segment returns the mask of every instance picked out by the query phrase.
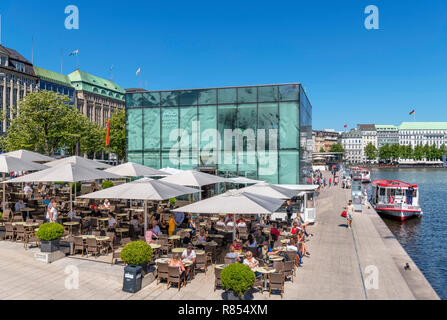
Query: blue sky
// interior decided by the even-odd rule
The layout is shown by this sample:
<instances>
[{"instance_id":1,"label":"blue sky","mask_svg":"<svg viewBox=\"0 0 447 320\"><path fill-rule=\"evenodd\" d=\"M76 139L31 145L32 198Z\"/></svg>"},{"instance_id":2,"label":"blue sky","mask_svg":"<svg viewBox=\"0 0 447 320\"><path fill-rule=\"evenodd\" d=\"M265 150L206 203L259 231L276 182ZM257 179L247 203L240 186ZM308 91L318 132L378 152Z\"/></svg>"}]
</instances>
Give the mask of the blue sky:
<instances>
[{"instance_id":1,"label":"blue sky","mask_svg":"<svg viewBox=\"0 0 447 320\"><path fill-rule=\"evenodd\" d=\"M368 1L354 0L332 1L229 1L96 1L54 0L43 1L21 0L1 0L0 5L3 44L17 50L30 60L33 35L35 40L34 63L39 66L60 72L61 49L63 49L64 73L68 74L76 68L76 58L68 56L69 52L79 48L80 69L110 79L110 67L114 65L113 78L122 88L139 87L140 81L134 73L141 66L143 87L152 90L300 82L304 85L313 106L313 125L314 129L331 128L342 130L345 123L352 127L359 123L398 124L403 121L413 121L408 112L416 108L416 121L447 121L447 0ZM80 12L80 30L65 30L64 23L66 16L64 10L67 5L77 5ZM365 7L372 4L379 8L379 30L368 30L364 27Z\"/></svg>"}]
</instances>

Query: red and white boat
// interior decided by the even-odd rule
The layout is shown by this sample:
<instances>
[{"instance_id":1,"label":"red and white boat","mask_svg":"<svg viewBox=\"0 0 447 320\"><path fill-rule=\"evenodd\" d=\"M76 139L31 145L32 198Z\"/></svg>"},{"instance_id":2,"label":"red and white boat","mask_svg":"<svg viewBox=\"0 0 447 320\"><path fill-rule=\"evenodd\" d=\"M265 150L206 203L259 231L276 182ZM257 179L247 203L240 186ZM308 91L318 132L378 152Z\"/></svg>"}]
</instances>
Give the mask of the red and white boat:
<instances>
[{"instance_id":1,"label":"red and white boat","mask_svg":"<svg viewBox=\"0 0 447 320\"><path fill-rule=\"evenodd\" d=\"M362 183L367 183L371 182L370 170L359 168L353 168L352 171L352 179L355 181L362 181Z\"/></svg>"},{"instance_id":2,"label":"red and white boat","mask_svg":"<svg viewBox=\"0 0 447 320\"><path fill-rule=\"evenodd\" d=\"M378 213L384 214L396 219L402 221L415 216L421 217L423 213L419 203L419 191L417 185L413 185L404 182L393 180L376 180L373 182L372 205Z\"/></svg>"}]
</instances>

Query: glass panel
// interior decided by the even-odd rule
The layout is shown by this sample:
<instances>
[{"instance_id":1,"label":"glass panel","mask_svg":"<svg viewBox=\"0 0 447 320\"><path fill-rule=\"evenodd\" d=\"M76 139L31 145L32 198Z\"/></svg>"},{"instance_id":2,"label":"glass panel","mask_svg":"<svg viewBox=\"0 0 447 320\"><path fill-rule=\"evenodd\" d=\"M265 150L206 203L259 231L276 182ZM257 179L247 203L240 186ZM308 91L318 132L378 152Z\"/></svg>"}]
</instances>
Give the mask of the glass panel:
<instances>
[{"instance_id":1,"label":"glass panel","mask_svg":"<svg viewBox=\"0 0 447 320\"><path fill-rule=\"evenodd\" d=\"M133 162L138 164L142 164L142 152L128 152L127 155L127 161L129 162Z\"/></svg>"},{"instance_id":2,"label":"glass panel","mask_svg":"<svg viewBox=\"0 0 447 320\"><path fill-rule=\"evenodd\" d=\"M172 147L177 146L178 149L178 143L179 139L178 134L178 108L162 108L162 151L169 151Z\"/></svg>"},{"instance_id":3,"label":"glass panel","mask_svg":"<svg viewBox=\"0 0 447 320\"><path fill-rule=\"evenodd\" d=\"M308 147L312 144L312 107L302 87L300 85L300 107L299 111L300 135L300 161L299 165L300 173L300 183L311 183L312 161L312 149Z\"/></svg>"},{"instance_id":4,"label":"glass panel","mask_svg":"<svg viewBox=\"0 0 447 320\"><path fill-rule=\"evenodd\" d=\"M179 152L171 151L172 152L166 151L168 152L162 152L162 168L170 167L173 168L179 168Z\"/></svg>"},{"instance_id":5,"label":"glass panel","mask_svg":"<svg viewBox=\"0 0 447 320\"><path fill-rule=\"evenodd\" d=\"M260 86L262 87L258 87L258 101L261 102L274 102L278 101L278 87L276 86Z\"/></svg>"},{"instance_id":6,"label":"glass panel","mask_svg":"<svg viewBox=\"0 0 447 320\"><path fill-rule=\"evenodd\" d=\"M217 104L217 89L209 89L205 90L198 90L198 103L201 104Z\"/></svg>"},{"instance_id":7,"label":"glass panel","mask_svg":"<svg viewBox=\"0 0 447 320\"><path fill-rule=\"evenodd\" d=\"M266 151L264 152L258 152L258 164L259 168L258 175L259 180L264 180L268 183L272 183L277 184L278 182L278 151Z\"/></svg>"},{"instance_id":8,"label":"glass panel","mask_svg":"<svg viewBox=\"0 0 447 320\"><path fill-rule=\"evenodd\" d=\"M218 106L218 131L220 136L221 142L221 150L233 151L235 144L232 137L233 131L236 126L236 118L237 110L236 105L227 105L223 106ZM225 143L229 144L226 147Z\"/></svg>"},{"instance_id":9,"label":"glass panel","mask_svg":"<svg viewBox=\"0 0 447 320\"><path fill-rule=\"evenodd\" d=\"M257 102L257 87L244 87L242 88L238 88L238 102L241 103L253 103Z\"/></svg>"},{"instance_id":10,"label":"glass panel","mask_svg":"<svg viewBox=\"0 0 447 320\"><path fill-rule=\"evenodd\" d=\"M298 164L299 160L298 151L280 151L280 155L279 178L279 184L299 184L298 178Z\"/></svg>"},{"instance_id":11,"label":"glass panel","mask_svg":"<svg viewBox=\"0 0 447 320\"><path fill-rule=\"evenodd\" d=\"M287 101L294 100L298 100L299 85L281 85L283 86L279 86L279 96L281 101Z\"/></svg>"},{"instance_id":12,"label":"glass panel","mask_svg":"<svg viewBox=\"0 0 447 320\"><path fill-rule=\"evenodd\" d=\"M198 165L197 160L197 150L199 149L198 132L197 111L197 107L184 107L180 108L180 126L181 132L179 133L181 136L180 144L181 154L181 161L180 165L190 168ZM195 155L193 160L191 153L193 150Z\"/></svg>"},{"instance_id":13,"label":"glass panel","mask_svg":"<svg viewBox=\"0 0 447 320\"><path fill-rule=\"evenodd\" d=\"M127 123L126 125L127 129L127 145L128 151L142 150L142 109L127 109Z\"/></svg>"},{"instance_id":14,"label":"glass panel","mask_svg":"<svg viewBox=\"0 0 447 320\"><path fill-rule=\"evenodd\" d=\"M278 103L259 103L258 106L258 130L264 130L257 133L258 141L258 150L277 150L277 141L275 143L275 138L277 139L278 135L278 124L279 120L278 113Z\"/></svg>"},{"instance_id":15,"label":"glass panel","mask_svg":"<svg viewBox=\"0 0 447 320\"><path fill-rule=\"evenodd\" d=\"M256 128L257 124L255 120L257 117L257 104L243 104L238 106L237 119L237 128L241 129L242 139L242 150L238 151L256 151Z\"/></svg>"},{"instance_id":16,"label":"glass panel","mask_svg":"<svg viewBox=\"0 0 447 320\"><path fill-rule=\"evenodd\" d=\"M238 155L238 174L239 176L243 176L255 179L257 179L257 163L256 152L254 151L246 151L244 150L243 152L239 152Z\"/></svg>"},{"instance_id":17,"label":"glass panel","mask_svg":"<svg viewBox=\"0 0 447 320\"><path fill-rule=\"evenodd\" d=\"M173 91L175 92L161 92L161 105L164 106L177 106L178 104L178 96L179 92L177 91Z\"/></svg>"},{"instance_id":18,"label":"glass panel","mask_svg":"<svg viewBox=\"0 0 447 320\"><path fill-rule=\"evenodd\" d=\"M218 103L221 104L232 103L236 103L236 88L224 88L222 89L218 89Z\"/></svg>"},{"instance_id":19,"label":"glass panel","mask_svg":"<svg viewBox=\"0 0 447 320\"><path fill-rule=\"evenodd\" d=\"M213 105L209 106L200 106L199 109L200 133L200 165L212 165L217 163L219 158L218 155L218 150L220 150L220 141L217 135L217 106Z\"/></svg>"},{"instance_id":20,"label":"glass panel","mask_svg":"<svg viewBox=\"0 0 447 320\"><path fill-rule=\"evenodd\" d=\"M128 108L137 107L141 107L142 105L142 93L129 93L131 94L126 94L126 107Z\"/></svg>"},{"instance_id":21,"label":"glass panel","mask_svg":"<svg viewBox=\"0 0 447 320\"><path fill-rule=\"evenodd\" d=\"M198 101L197 92L198 91L192 90L188 91L181 91L179 95L179 100L180 105L186 106L197 105Z\"/></svg>"},{"instance_id":22,"label":"glass panel","mask_svg":"<svg viewBox=\"0 0 447 320\"><path fill-rule=\"evenodd\" d=\"M299 133L298 116L298 102L281 102L280 105L280 148L283 149L298 148Z\"/></svg>"},{"instance_id":23,"label":"glass panel","mask_svg":"<svg viewBox=\"0 0 447 320\"><path fill-rule=\"evenodd\" d=\"M155 150L159 151L160 147L160 108L143 108L144 118L144 150Z\"/></svg>"},{"instance_id":24,"label":"glass panel","mask_svg":"<svg viewBox=\"0 0 447 320\"><path fill-rule=\"evenodd\" d=\"M220 154L220 162L218 168L218 170L225 176L228 172L228 176L233 175L233 176L237 175L237 171L236 158L235 153L233 152L222 151Z\"/></svg>"},{"instance_id":25,"label":"glass panel","mask_svg":"<svg viewBox=\"0 0 447 320\"><path fill-rule=\"evenodd\" d=\"M158 92L145 92L147 93L143 93L143 106L159 106L160 104L160 93Z\"/></svg>"},{"instance_id":26,"label":"glass panel","mask_svg":"<svg viewBox=\"0 0 447 320\"><path fill-rule=\"evenodd\" d=\"M143 164L152 168L158 169L162 168L160 167L161 163L160 158L160 153L158 152L153 152L145 151L143 157L144 162Z\"/></svg>"}]
</instances>

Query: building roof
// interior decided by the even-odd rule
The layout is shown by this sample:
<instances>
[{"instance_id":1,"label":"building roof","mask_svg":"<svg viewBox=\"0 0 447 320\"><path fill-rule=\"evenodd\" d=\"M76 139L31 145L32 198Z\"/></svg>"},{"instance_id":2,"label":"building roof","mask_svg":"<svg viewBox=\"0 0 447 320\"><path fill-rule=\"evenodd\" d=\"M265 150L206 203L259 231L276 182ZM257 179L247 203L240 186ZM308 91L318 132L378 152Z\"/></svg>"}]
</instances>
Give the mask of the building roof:
<instances>
[{"instance_id":1,"label":"building roof","mask_svg":"<svg viewBox=\"0 0 447 320\"><path fill-rule=\"evenodd\" d=\"M348 138L357 137L361 137L361 133L360 131L355 129L351 129L351 131L347 132L343 132L341 135L342 138Z\"/></svg>"},{"instance_id":2,"label":"building roof","mask_svg":"<svg viewBox=\"0 0 447 320\"><path fill-rule=\"evenodd\" d=\"M376 131L376 128L374 124L359 124L358 127L359 130L364 131Z\"/></svg>"},{"instance_id":3,"label":"building roof","mask_svg":"<svg viewBox=\"0 0 447 320\"><path fill-rule=\"evenodd\" d=\"M31 62L29 61L25 58L19 53L16 50L8 48L4 46L0 45L0 53L2 53L9 56L9 58L23 63L31 65Z\"/></svg>"},{"instance_id":4,"label":"building roof","mask_svg":"<svg viewBox=\"0 0 447 320\"><path fill-rule=\"evenodd\" d=\"M73 87L77 90L81 90L100 95L110 98L118 100L124 101L125 90L124 90L114 82L105 79L88 73L80 70L77 70L68 75Z\"/></svg>"},{"instance_id":5,"label":"building roof","mask_svg":"<svg viewBox=\"0 0 447 320\"><path fill-rule=\"evenodd\" d=\"M398 128L396 126L392 125L375 125L377 131L398 131Z\"/></svg>"},{"instance_id":6,"label":"building roof","mask_svg":"<svg viewBox=\"0 0 447 320\"><path fill-rule=\"evenodd\" d=\"M48 70L35 66L34 67L34 72L37 76L43 80L50 82L57 83L64 86L71 87L72 87L72 85L68 76L55 72Z\"/></svg>"},{"instance_id":7,"label":"building roof","mask_svg":"<svg viewBox=\"0 0 447 320\"><path fill-rule=\"evenodd\" d=\"M447 130L447 122L403 122L398 127L399 130Z\"/></svg>"}]
</instances>

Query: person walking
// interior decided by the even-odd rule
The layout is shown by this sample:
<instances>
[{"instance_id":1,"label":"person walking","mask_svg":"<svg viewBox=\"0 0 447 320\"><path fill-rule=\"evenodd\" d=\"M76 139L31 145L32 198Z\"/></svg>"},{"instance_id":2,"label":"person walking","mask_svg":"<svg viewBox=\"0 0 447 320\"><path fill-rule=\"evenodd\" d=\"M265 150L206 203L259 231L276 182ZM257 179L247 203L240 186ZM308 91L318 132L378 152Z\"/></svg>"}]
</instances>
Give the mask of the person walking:
<instances>
[{"instance_id":1,"label":"person walking","mask_svg":"<svg viewBox=\"0 0 447 320\"><path fill-rule=\"evenodd\" d=\"M352 203L352 200L349 200L348 205L346 208L347 218L348 229L352 229L351 225L352 225L353 216L355 212L355 209Z\"/></svg>"},{"instance_id":2,"label":"person walking","mask_svg":"<svg viewBox=\"0 0 447 320\"><path fill-rule=\"evenodd\" d=\"M288 223L290 226L291 222L293 211L293 207L290 200L287 200L287 210L286 208Z\"/></svg>"},{"instance_id":3,"label":"person walking","mask_svg":"<svg viewBox=\"0 0 447 320\"><path fill-rule=\"evenodd\" d=\"M332 182L332 178L329 178L329 189L331 186Z\"/></svg>"}]
</instances>

